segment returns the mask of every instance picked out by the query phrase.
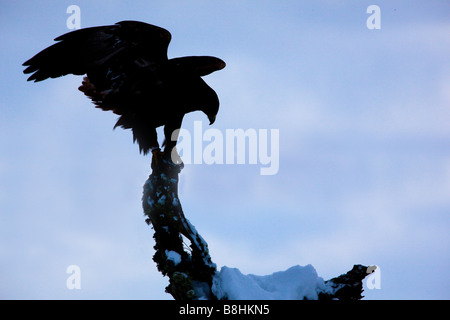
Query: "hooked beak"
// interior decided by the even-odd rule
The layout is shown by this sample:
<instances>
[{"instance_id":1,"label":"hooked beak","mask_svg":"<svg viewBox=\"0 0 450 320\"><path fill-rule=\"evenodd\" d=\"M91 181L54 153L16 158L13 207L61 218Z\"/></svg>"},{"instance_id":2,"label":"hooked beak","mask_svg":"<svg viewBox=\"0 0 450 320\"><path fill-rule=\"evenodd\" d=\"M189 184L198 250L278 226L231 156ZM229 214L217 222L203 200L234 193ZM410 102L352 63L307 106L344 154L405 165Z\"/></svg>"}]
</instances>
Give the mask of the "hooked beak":
<instances>
[{"instance_id":1,"label":"hooked beak","mask_svg":"<svg viewBox=\"0 0 450 320\"><path fill-rule=\"evenodd\" d=\"M208 118L210 122L209 125L211 125L215 122L216 116L216 114L212 115L208 115Z\"/></svg>"}]
</instances>

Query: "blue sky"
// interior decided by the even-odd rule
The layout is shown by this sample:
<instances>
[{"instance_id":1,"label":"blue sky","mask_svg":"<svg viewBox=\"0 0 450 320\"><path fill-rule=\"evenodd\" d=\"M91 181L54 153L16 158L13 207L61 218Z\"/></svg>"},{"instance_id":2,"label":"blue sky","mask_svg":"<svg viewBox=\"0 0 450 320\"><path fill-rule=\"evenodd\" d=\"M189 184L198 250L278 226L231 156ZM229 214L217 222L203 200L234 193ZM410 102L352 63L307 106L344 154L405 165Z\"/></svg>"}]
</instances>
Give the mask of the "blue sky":
<instances>
[{"instance_id":1,"label":"blue sky","mask_svg":"<svg viewBox=\"0 0 450 320\"><path fill-rule=\"evenodd\" d=\"M204 78L218 93L222 105L214 127L224 132L228 129L278 129L280 166L277 175L261 176L259 165L187 165L180 175L180 198L186 215L208 243L214 263L239 268L242 273L267 274L294 266L312 264L323 278L328 279L350 270L353 264L378 265L381 271L381 289L365 290L367 299L449 299L450 160L450 28L449 1L150 1L0 1L0 111L0 299L171 299L163 290L167 283L153 263L153 230L145 224L141 206L142 187L150 172L150 158L140 156L129 131L113 130L115 115L99 111L77 89L82 77L70 76L37 83L27 83L20 64L52 43L55 37L67 32L67 7L74 4L81 8L81 27L112 24L122 20L139 20L165 27L173 34L168 56L213 55L226 60L227 68ZM81 290L70 290L66 288L67 266L78 265L81 271ZM366 7L374 4L381 8L381 30L368 30ZM186 115L183 126L192 131L194 121L208 122L205 116L199 112Z\"/></svg>"}]
</instances>

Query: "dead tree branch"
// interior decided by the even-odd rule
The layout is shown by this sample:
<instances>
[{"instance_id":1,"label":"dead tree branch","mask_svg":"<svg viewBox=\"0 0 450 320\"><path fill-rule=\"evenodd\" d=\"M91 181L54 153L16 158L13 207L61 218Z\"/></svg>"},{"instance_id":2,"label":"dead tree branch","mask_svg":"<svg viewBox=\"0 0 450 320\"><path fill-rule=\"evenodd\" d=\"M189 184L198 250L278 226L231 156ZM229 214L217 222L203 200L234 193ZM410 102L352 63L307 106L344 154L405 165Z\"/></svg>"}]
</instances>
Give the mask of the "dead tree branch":
<instances>
[{"instance_id":1,"label":"dead tree branch","mask_svg":"<svg viewBox=\"0 0 450 320\"><path fill-rule=\"evenodd\" d=\"M211 260L207 244L194 227L184 215L178 195L178 188L179 174L183 167L183 164L176 164L161 154L155 153L152 162L152 172L144 186L143 207L147 223L152 225L154 230L155 252L153 259L156 263L159 271L165 276L169 276L169 284L165 289L177 300L183 300L204 299L213 300L217 299L212 290L213 278L216 273L216 266ZM344 300L357 300L362 298L362 281L367 275L368 267L360 265L355 265L352 270L338 277L325 281L325 288L318 292L319 300L339 299ZM182 238L187 239L191 244L187 247Z\"/></svg>"},{"instance_id":2,"label":"dead tree branch","mask_svg":"<svg viewBox=\"0 0 450 320\"><path fill-rule=\"evenodd\" d=\"M169 159L156 153L152 160L152 173L144 185L143 206L144 212L147 217L146 222L152 225L155 232L154 237L156 243L154 247L156 251L153 258L157 265L159 271L170 279L166 291L172 295L176 300L211 299L215 298L211 290L212 280L216 270L216 266L211 260L208 249L207 244L189 221L185 217L178 196L178 176L183 166L182 164L175 164ZM185 250L183 243L183 235L190 243L189 249Z\"/></svg>"}]
</instances>

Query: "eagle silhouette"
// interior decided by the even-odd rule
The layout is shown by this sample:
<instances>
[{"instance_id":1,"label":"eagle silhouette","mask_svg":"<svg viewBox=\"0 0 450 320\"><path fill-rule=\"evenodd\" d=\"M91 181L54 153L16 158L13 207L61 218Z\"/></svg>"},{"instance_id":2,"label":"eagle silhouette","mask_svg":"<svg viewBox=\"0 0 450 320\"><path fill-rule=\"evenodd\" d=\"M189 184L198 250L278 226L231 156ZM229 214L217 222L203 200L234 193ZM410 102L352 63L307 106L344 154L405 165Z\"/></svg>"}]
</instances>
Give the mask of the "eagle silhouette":
<instances>
[{"instance_id":1,"label":"eagle silhouette","mask_svg":"<svg viewBox=\"0 0 450 320\"><path fill-rule=\"evenodd\" d=\"M206 84L202 77L225 67L225 62L218 58L209 56L192 56L168 59L167 51L171 36L170 32L160 27L137 21L123 21L112 25L86 28L73 31L53 39L58 42L40 52L23 64L25 74L33 73L27 80L36 82L51 78L55 78L69 74L85 75L79 90L89 97L95 105L105 111L109 110L120 116L114 126L132 130L134 142L138 143L140 151L144 155L151 151L159 150L156 128L164 125L165 146L164 154L170 154L176 143L183 118L186 113L200 110L206 114L212 125L219 110L219 101L216 92Z\"/></svg>"}]
</instances>

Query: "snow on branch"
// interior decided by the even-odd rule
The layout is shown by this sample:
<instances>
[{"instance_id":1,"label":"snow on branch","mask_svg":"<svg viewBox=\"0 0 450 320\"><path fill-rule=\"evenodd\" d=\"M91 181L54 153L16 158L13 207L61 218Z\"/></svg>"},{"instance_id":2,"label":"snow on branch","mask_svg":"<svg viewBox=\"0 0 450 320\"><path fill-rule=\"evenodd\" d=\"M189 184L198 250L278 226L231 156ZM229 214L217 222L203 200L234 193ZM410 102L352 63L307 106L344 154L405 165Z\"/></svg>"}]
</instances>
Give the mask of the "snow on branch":
<instances>
[{"instance_id":1,"label":"snow on branch","mask_svg":"<svg viewBox=\"0 0 450 320\"><path fill-rule=\"evenodd\" d=\"M214 300L218 299L223 300L254 299L268 300L275 299L312 299L327 300L331 299L352 300L362 299L362 280L374 269L360 265L356 265L347 273L326 281L318 276L313 266L294 266L285 271L276 272L267 276L244 275L237 269L224 266L218 271L210 256L207 243L184 215L178 195L178 184L179 174L183 167L182 163L176 164L160 153L154 153L152 161L152 173L144 185L143 206L146 222L154 228L155 252L153 258L159 271L169 278L169 284L165 290L177 300L197 300L201 299ZM189 246L185 244L184 239L190 242Z\"/></svg>"}]
</instances>

